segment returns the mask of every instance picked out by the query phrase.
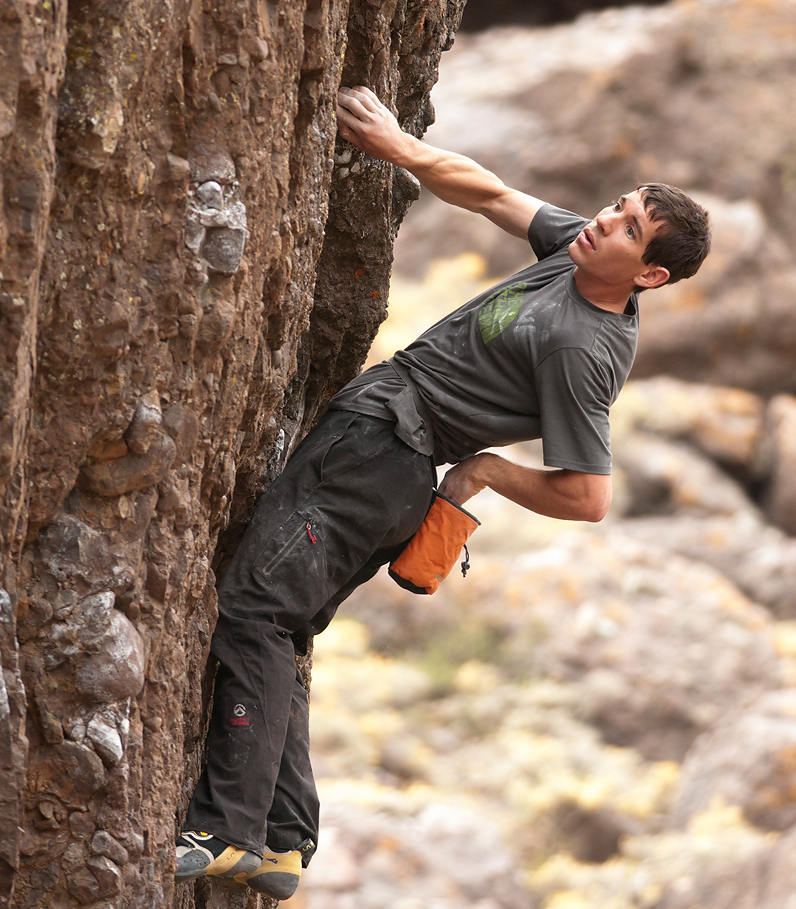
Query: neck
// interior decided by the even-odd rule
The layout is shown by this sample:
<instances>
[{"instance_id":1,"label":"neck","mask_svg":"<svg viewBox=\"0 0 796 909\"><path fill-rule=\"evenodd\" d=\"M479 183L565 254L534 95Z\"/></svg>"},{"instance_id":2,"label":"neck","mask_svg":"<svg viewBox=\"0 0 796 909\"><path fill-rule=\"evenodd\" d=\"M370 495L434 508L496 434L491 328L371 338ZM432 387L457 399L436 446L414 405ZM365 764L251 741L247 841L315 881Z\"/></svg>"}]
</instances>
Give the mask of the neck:
<instances>
[{"instance_id":1,"label":"neck","mask_svg":"<svg viewBox=\"0 0 796 909\"><path fill-rule=\"evenodd\" d=\"M621 314L625 311L628 299L634 290L634 286L621 286L610 284L595 277L584 274L577 265L574 271L574 278L577 289L588 301L599 308Z\"/></svg>"}]
</instances>

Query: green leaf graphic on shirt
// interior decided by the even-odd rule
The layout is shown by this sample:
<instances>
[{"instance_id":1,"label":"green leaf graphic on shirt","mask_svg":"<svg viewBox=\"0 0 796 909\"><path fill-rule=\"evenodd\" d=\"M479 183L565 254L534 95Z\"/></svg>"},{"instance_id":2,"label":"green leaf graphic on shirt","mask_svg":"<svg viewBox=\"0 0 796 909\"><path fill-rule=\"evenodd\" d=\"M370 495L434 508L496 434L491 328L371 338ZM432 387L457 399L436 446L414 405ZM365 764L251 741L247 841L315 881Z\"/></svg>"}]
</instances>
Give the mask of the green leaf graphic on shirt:
<instances>
[{"instance_id":1,"label":"green leaf graphic on shirt","mask_svg":"<svg viewBox=\"0 0 796 909\"><path fill-rule=\"evenodd\" d=\"M519 313L523 300L522 288L508 287L484 303L479 312L478 321L480 332L485 343L489 342L499 335L512 323Z\"/></svg>"}]
</instances>

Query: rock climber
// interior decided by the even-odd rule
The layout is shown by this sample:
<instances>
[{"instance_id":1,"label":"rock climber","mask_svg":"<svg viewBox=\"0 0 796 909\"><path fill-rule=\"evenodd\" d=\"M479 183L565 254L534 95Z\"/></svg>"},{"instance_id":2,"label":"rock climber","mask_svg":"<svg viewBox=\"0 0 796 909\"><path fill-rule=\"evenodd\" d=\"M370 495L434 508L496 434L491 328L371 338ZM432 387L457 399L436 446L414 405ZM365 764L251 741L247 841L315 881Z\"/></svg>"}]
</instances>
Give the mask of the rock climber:
<instances>
[{"instance_id":1,"label":"rock climber","mask_svg":"<svg viewBox=\"0 0 796 909\"><path fill-rule=\"evenodd\" d=\"M219 589L219 617L210 649L218 664L205 767L194 792L177 847L177 881L212 875L236 880L279 900L292 895L317 843L319 806L309 759L308 705L294 656L305 653L309 637L326 628L340 603L383 564L394 561L423 522L435 495L436 465L452 464L438 490L460 506L486 487L534 512L562 519L600 521L611 501L609 409L627 378L637 345L639 292L694 275L710 248L708 214L682 191L663 184L640 185L588 220L514 189L467 157L435 148L402 131L394 116L367 87L340 90L337 111L339 134L367 154L406 169L441 200L482 214L511 235L528 241L538 261L443 318L404 350L354 379L331 400L327 413L296 449L281 475L263 497ZM545 468L522 467L484 449L541 437Z\"/></svg>"}]
</instances>

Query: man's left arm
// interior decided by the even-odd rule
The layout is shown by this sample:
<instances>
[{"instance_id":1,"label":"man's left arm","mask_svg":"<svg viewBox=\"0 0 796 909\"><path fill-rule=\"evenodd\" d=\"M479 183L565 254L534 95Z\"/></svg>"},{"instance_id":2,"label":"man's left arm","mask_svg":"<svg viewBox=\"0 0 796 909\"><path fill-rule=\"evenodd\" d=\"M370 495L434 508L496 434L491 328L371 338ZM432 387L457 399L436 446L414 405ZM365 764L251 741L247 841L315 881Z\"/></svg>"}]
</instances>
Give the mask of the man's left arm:
<instances>
[{"instance_id":1,"label":"man's left arm","mask_svg":"<svg viewBox=\"0 0 796 909\"><path fill-rule=\"evenodd\" d=\"M337 116L340 135L368 154L409 170L429 190L445 202L483 215L509 234L527 240L528 227L544 202L537 198L506 186L497 176L466 156L434 147L402 131L394 116L370 89L361 86L354 88L342 88L338 94Z\"/></svg>"},{"instance_id":2,"label":"man's left arm","mask_svg":"<svg viewBox=\"0 0 796 909\"><path fill-rule=\"evenodd\" d=\"M563 469L538 469L517 465L493 453L483 452L456 464L447 472L439 487L441 492L461 504L487 487L525 508L540 514L561 519L597 522L604 518L610 505L612 488L610 475L595 474Z\"/></svg>"}]
</instances>

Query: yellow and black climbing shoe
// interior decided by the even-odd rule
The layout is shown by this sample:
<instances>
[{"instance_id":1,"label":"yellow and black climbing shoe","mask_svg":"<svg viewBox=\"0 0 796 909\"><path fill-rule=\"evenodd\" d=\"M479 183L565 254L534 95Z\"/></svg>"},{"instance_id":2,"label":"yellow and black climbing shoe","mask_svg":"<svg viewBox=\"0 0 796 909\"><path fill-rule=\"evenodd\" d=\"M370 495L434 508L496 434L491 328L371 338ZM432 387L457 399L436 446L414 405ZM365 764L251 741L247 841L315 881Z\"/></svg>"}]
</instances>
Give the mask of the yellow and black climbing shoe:
<instances>
[{"instance_id":1,"label":"yellow and black climbing shoe","mask_svg":"<svg viewBox=\"0 0 796 909\"><path fill-rule=\"evenodd\" d=\"M286 852L274 852L265 847L263 858L259 865L253 872L234 875L235 880L246 883L249 887L258 892L278 900L285 900L293 895L298 885L302 870L302 859L300 850L294 850Z\"/></svg>"},{"instance_id":2,"label":"yellow and black climbing shoe","mask_svg":"<svg viewBox=\"0 0 796 909\"><path fill-rule=\"evenodd\" d=\"M256 872L262 861L255 853L227 844L208 833L196 831L184 831L176 841L177 870L175 876L175 881L180 882L208 875L237 880L239 875L246 875Z\"/></svg>"}]
</instances>

